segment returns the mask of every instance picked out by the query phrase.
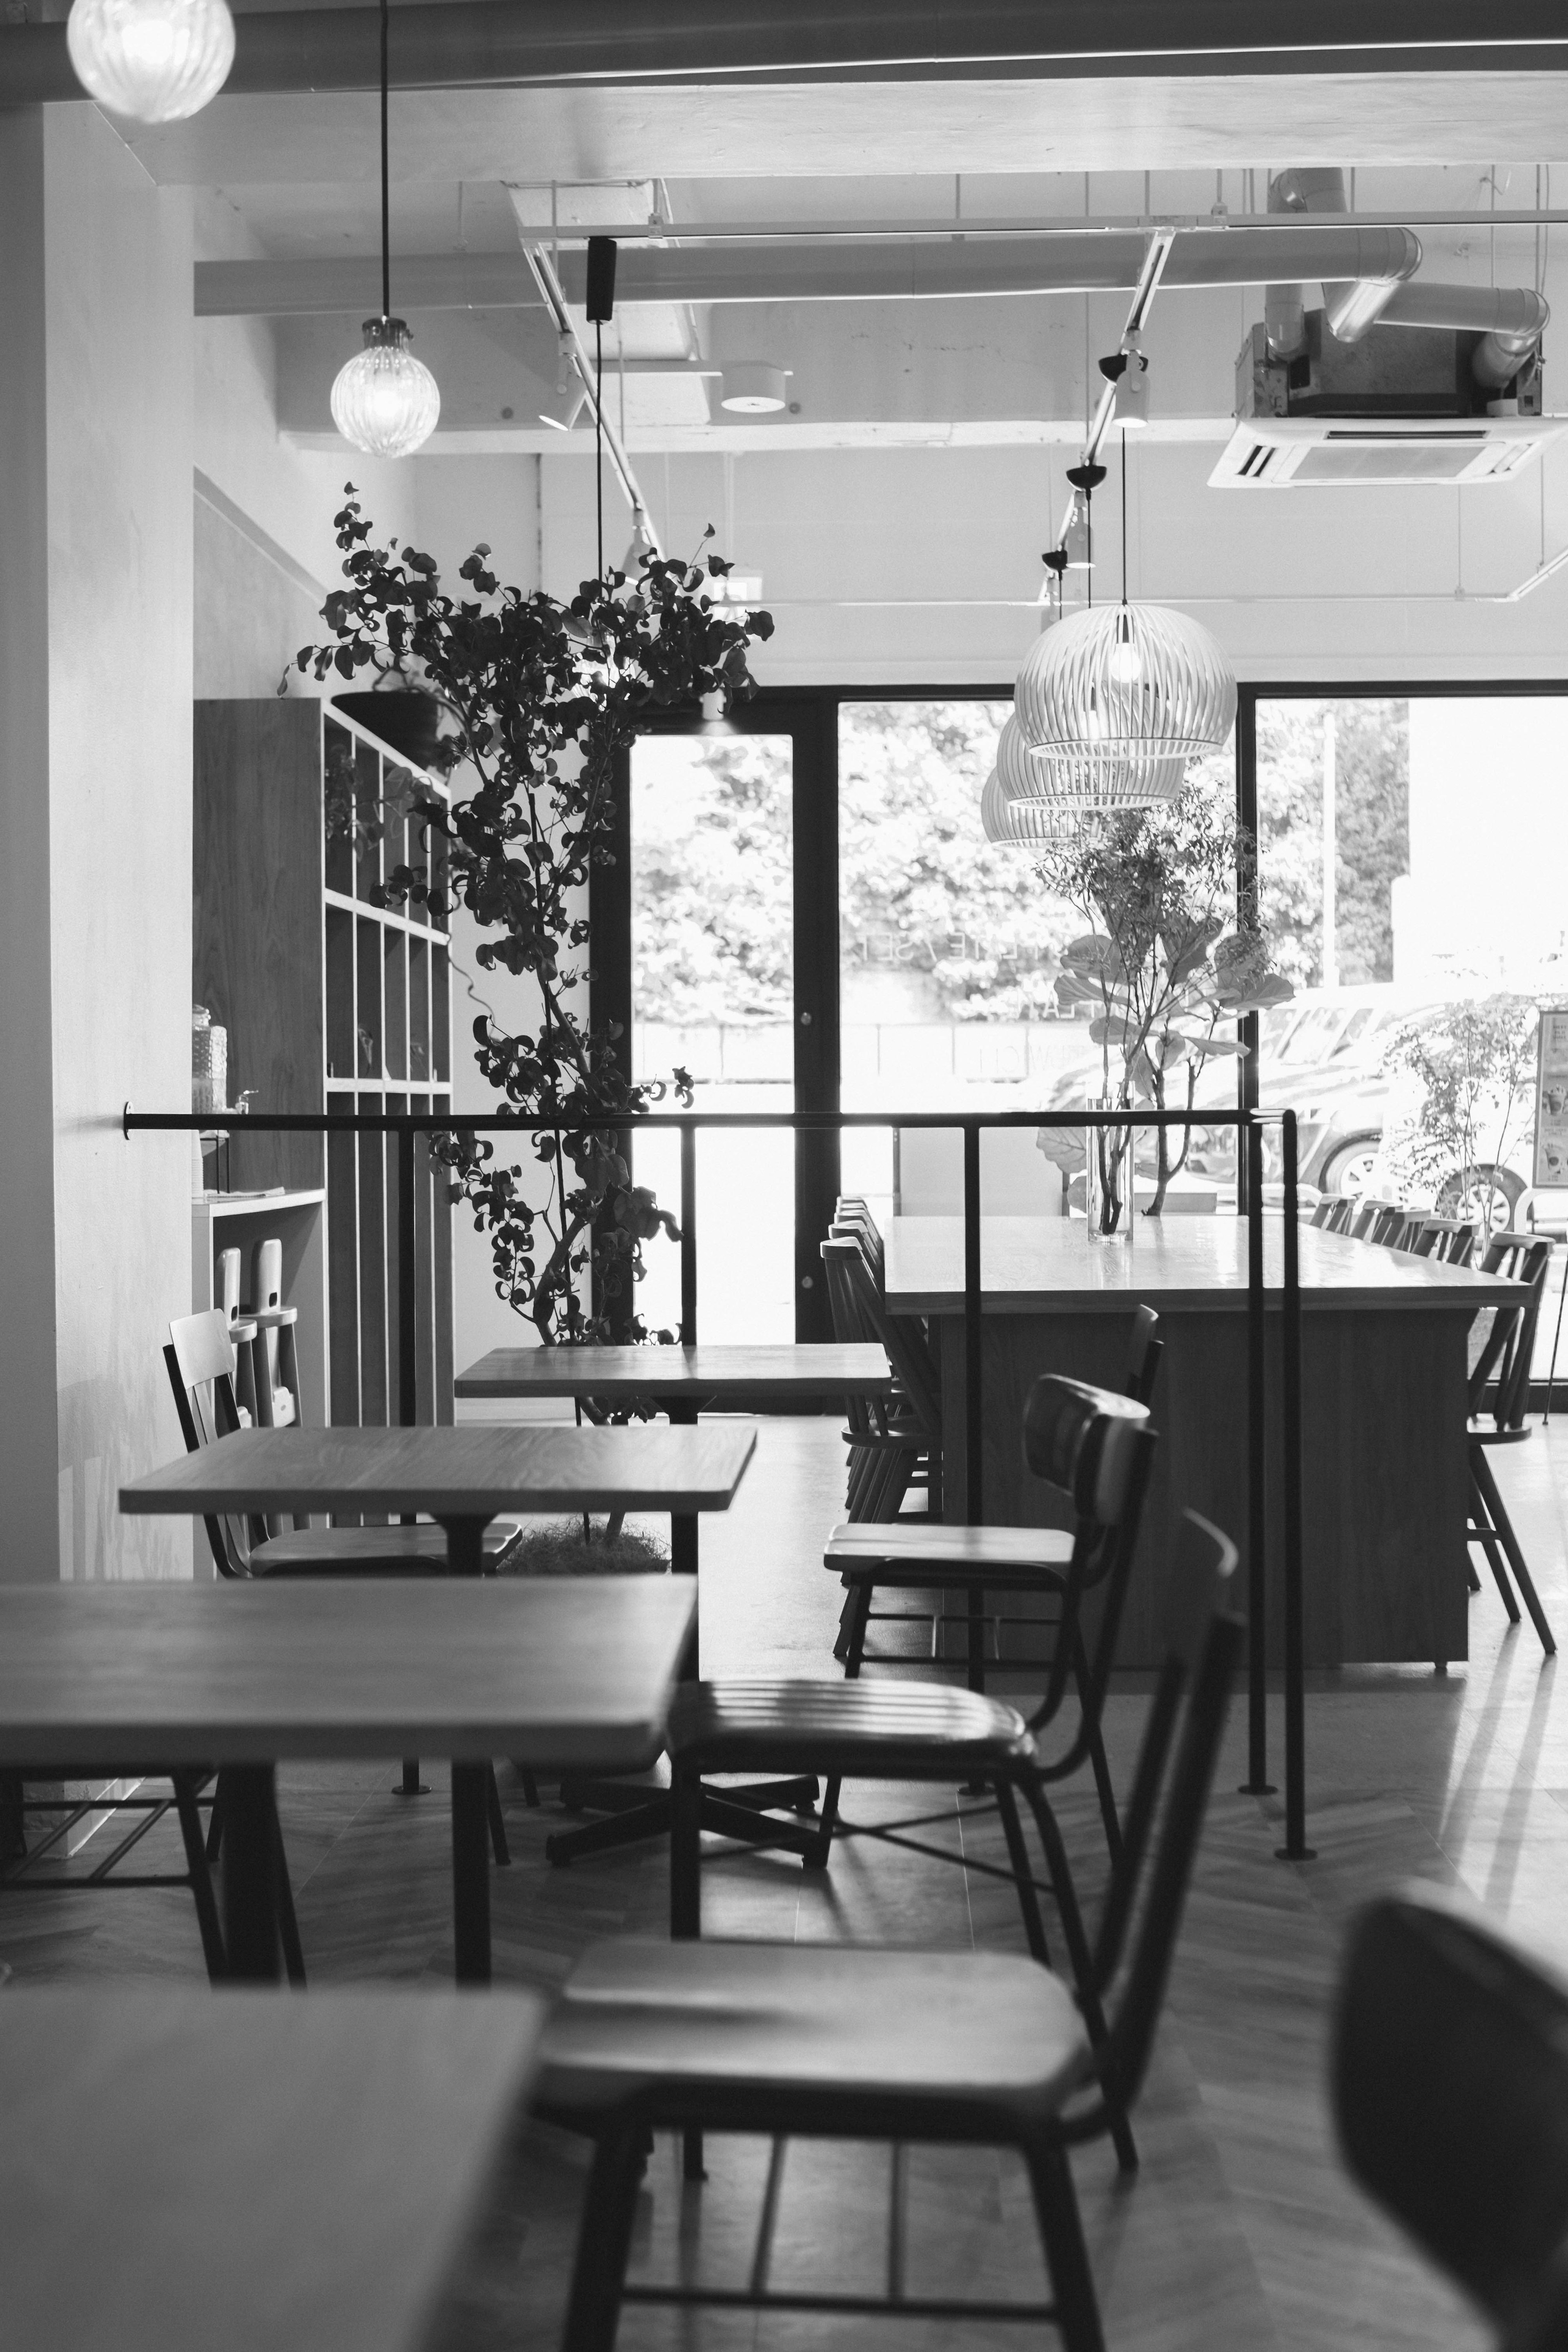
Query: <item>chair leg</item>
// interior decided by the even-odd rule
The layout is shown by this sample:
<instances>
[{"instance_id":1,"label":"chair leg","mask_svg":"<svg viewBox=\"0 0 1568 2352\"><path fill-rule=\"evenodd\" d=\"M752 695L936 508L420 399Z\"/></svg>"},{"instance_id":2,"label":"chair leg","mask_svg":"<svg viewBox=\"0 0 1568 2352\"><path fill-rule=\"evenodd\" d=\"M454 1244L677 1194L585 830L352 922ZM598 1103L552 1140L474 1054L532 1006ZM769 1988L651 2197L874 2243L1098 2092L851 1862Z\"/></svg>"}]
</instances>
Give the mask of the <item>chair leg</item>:
<instances>
[{"instance_id":1,"label":"chair leg","mask_svg":"<svg viewBox=\"0 0 1568 2352\"><path fill-rule=\"evenodd\" d=\"M1041 1965L1049 1967L1048 1950L1039 1907L1032 1880L1030 1861L1019 1822L1014 1790L1005 1778L998 1775L993 1785L1016 1885L1025 1929L1031 1954Z\"/></svg>"},{"instance_id":2,"label":"chair leg","mask_svg":"<svg viewBox=\"0 0 1568 2352\"><path fill-rule=\"evenodd\" d=\"M562 2342L563 2352L614 2352L636 2203L643 2170L645 2136L639 2129L624 2129L597 2143L586 2189L575 2254L568 2309Z\"/></svg>"},{"instance_id":3,"label":"chair leg","mask_svg":"<svg viewBox=\"0 0 1568 2352\"><path fill-rule=\"evenodd\" d=\"M217 1906L204 1842L196 1800L197 1779L183 1772L172 1776L176 1805L205 1959L210 1982L222 1982L226 1975L226 1964Z\"/></svg>"},{"instance_id":4,"label":"chair leg","mask_svg":"<svg viewBox=\"0 0 1568 2352\"><path fill-rule=\"evenodd\" d=\"M1468 1540L1480 1545L1511 1624L1521 1622L1500 1546L1499 1531L1479 1477L1478 1465L1479 1449L1472 1449L1470 1459ZM1471 1563L1470 1579L1472 1591L1480 1589ZM1479 1457L1479 1466L1485 1468L1484 1457Z\"/></svg>"},{"instance_id":5,"label":"chair leg","mask_svg":"<svg viewBox=\"0 0 1568 2352\"><path fill-rule=\"evenodd\" d=\"M277 1904L280 1942L287 1979L290 1985L302 1990L306 1984L306 1973L280 1822L274 1802L272 1819Z\"/></svg>"},{"instance_id":6,"label":"chair leg","mask_svg":"<svg viewBox=\"0 0 1568 2352\"><path fill-rule=\"evenodd\" d=\"M541 1801L537 1780L531 1771L519 1769L525 1806L530 1809L538 1809Z\"/></svg>"},{"instance_id":7,"label":"chair leg","mask_svg":"<svg viewBox=\"0 0 1568 2352\"><path fill-rule=\"evenodd\" d=\"M1038 2226L1057 2305L1058 2322L1066 2352L1104 2352L1104 2337L1071 2175L1064 2149L1052 2143L1034 2143L1024 2148Z\"/></svg>"},{"instance_id":8,"label":"chair leg","mask_svg":"<svg viewBox=\"0 0 1568 2352\"><path fill-rule=\"evenodd\" d=\"M1509 1559L1516 1583L1546 1655L1555 1654L1556 1645L1495 1480L1482 1448L1472 1448L1472 1471L1477 1484L1481 1486L1489 1515Z\"/></svg>"},{"instance_id":9,"label":"chair leg","mask_svg":"<svg viewBox=\"0 0 1568 2352\"><path fill-rule=\"evenodd\" d=\"M216 1780L213 1802L210 1812L205 1846L205 1857L209 1866L216 1866L220 1857L223 1833L224 1780L221 1771Z\"/></svg>"},{"instance_id":10,"label":"chair leg","mask_svg":"<svg viewBox=\"0 0 1568 2352\"><path fill-rule=\"evenodd\" d=\"M672 1939L700 1937L700 1839L701 1788L700 1777L679 1767L672 1772L670 1792L670 1932Z\"/></svg>"},{"instance_id":11,"label":"chair leg","mask_svg":"<svg viewBox=\"0 0 1568 2352\"><path fill-rule=\"evenodd\" d=\"M1023 1785L1041 1840L1082 2014L1091 2043L1098 2051L1108 2043L1109 2031L1070 1867L1057 1820L1043 1790L1027 1780ZM1108 2082L1103 2089L1119 2168L1130 2175L1140 2168L1137 2148L1124 2105Z\"/></svg>"},{"instance_id":12,"label":"chair leg","mask_svg":"<svg viewBox=\"0 0 1568 2352\"><path fill-rule=\"evenodd\" d=\"M505 1830L504 1820L493 1764L486 1766L486 1810L495 1866L504 1866L510 1864L510 1853Z\"/></svg>"},{"instance_id":13,"label":"chair leg","mask_svg":"<svg viewBox=\"0 0 1568 2352\"><path fill-rule=\"evenodd\" d=\"M1089 1738L1089 1759L1106 1834L1109 1855L1114 1865L1121 1859L1121 1837L1118 1809L1104 1748L1101 1724L1096 1719ZM1075 1628L1073 1670L1080 1707L1085 1706L1085 1687L1089 1678L1088 1662L1084 1653L1080 1631Z\"/></svg>"}]
</instances>

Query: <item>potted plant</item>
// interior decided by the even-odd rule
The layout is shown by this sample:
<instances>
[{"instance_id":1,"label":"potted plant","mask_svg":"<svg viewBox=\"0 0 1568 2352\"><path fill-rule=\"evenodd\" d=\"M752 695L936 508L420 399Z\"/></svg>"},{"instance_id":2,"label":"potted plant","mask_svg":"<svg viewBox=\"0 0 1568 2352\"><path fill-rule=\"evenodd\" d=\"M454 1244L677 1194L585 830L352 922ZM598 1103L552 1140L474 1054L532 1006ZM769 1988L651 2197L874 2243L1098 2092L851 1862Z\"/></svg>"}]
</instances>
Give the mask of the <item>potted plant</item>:
<instances>
[{"instance_id":1,"label":"potted plant","mask_svg":"<svg viewBox=\"0 0 1568 2352\"><path fill-rule=\"evenodd\" d=\"M349 681L413 676L447 715L431 757L439 770L472 788L443 803L426 794L417 811L426 829L447 835L447 878L443 889L427 861L397 866L382 888L383 903L462 904L487 932L477 960L533 979L541 1011L531 1032L510 1035L484 1015L473 1024L479 1067L515 1112L538 1167L532 1182L471 1131L433 1139L432 1153L452 1171L451 1192L489 1237L497 1293L532 1321L544 1343L607 1338L615 1304L643 1274L643 1243L677 1226L647 1187L633 1186L615 1130L664 1097L666 1084L633 1084L623 1065L618 1027L593 1028L577 1011L574 993L588 978L588 923L577 909L592 866L608 862L614 770L647 713L721 695L731 704L752 694L748 646L773 634L770 615L724 607L709 592L731 567L710 552L684 562L645 553L633 577L616 571L584 583L570 603L501 584L481 543L460 566L461 596L447 594L432 557L394 541L377 548L352 484L335 521L347 583L322 608L331 641L300 650L298 669ZM618 1336L647 1337L639 1318L614 1316ZM689 1103L689 1082L677 1070L669 1083ZM593 1276L594 1303L580 1296L584 1275Z\"/></svg>"},{"instance_id":2,"label":"potted plant","mask_svg":"<svg viewBox=\"0 0 1568 2352\"><path fill-rule=\"evenodd\" d=\"M1076 835L1039 858L1039 872L1047 887L1086 917L1092 928L1063 950L1056 992L1064 1007L1092 1006L1089 1037L1101 1050L1103 1079L1099 1108L1194 1110L1204 1069L1212 1060L1234 1061L1247 1051L1230 1029L1243 1015L1290 999L1290 983L1272 969L1252 887L1238 887L1237 827L1217 792L1194 776L1173 801L1141 810L1087 818ZM1105 1239L1131 1235L1133 1181L1131 1128L1104 1129L1089 1171L1092 1231ZM1162 1214L1171 1183L1185 1165L1193 1130L1154 1129L1151 1217ZM1073 1137L1044 1131L1040 1148L1067 1169L1082 1167L1088 1156Z\"/></svg>"}]
</instances>

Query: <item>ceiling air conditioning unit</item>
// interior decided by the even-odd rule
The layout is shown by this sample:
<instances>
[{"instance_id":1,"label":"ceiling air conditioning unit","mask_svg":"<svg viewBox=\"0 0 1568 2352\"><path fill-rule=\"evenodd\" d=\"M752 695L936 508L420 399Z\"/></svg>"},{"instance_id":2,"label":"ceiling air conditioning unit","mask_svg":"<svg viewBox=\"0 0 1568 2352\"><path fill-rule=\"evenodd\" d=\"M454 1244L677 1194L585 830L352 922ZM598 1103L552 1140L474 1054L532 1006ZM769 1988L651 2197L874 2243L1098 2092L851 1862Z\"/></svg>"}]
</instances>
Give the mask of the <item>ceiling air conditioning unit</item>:
<instances>
[{"instance_id":1,"label":"ceiling air conditioning unit","mask_svg":"<svg viewBox=\"0 0 1568 2352\"><path fill-rule=\"evenodd\" d=\"M1289 362L1268 352L1263 324L1256 325L1238 359L1237 428L1209 478L1211 486L1241 489L1495 482L1513 479L1563 428L1561 421L1542 416L1540 364L1522 369L1513 401L1489 399L1472 373L1469 361L1479 337L1466 330L1374 326L1359 343L1342 344L1325 329L1321 310L1307 315L1307 351Z\"/></svg>"}]
</instances>

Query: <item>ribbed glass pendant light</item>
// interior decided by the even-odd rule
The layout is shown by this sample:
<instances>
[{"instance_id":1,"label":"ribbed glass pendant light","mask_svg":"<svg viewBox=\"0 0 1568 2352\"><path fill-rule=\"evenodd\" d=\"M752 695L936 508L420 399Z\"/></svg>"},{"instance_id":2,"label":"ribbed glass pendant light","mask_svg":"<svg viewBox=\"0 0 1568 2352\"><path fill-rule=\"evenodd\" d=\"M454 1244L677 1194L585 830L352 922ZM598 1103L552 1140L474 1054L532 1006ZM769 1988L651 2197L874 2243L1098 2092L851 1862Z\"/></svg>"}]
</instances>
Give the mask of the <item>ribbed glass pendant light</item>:
<instances>
[{"instance_id":1,"label":"ribbed glass pendant light","mask_svg":"<svg viewBox=\"0 0 1568 2352\"><path fill-rule=\"evenodd\" d=\"M235 26L225 0L74 0L66 26L68 49L74 70L88 93L112 114L148 124L184 120L205 107L224 85L235 55Z\"/></svg>"},{"instance_id":2,"label":"ribbed glass pendant light","mask_svg":"<svg viewBox=\"0 0 1568 2352\"><path fill-rule=\"evenodd\" d=\"M395 459L413 453L430 436L439 417L440 391L430 371L408 351L409 332L405 321L390 315L388 126L388 0L380 0L380 140L382 219L382 315L363 322L364 348L341 369L331 389L331 406L334 423L345 438L367 455Z\"/></svg>"},{"instance_id":3,"label":"ribbed glass pendant light","mask_svg":"<svg viewBox=\"0 0 1568 2352\"><path fill-rule=\"evenodd\" d=\"M1122 443L1122 595L1119 604L1086 608L1065 617L1036 643L1016 678L1014 707L1034 778L1026 796L1096 810L1132 809L1173 798L1179 792L1190 760L1224 746L1234 725L1237 696L1234 674L1221 647L1201 625L1177 610L1131 604L1126 594L1126 440Z\"/></svg>"}]
</instances>

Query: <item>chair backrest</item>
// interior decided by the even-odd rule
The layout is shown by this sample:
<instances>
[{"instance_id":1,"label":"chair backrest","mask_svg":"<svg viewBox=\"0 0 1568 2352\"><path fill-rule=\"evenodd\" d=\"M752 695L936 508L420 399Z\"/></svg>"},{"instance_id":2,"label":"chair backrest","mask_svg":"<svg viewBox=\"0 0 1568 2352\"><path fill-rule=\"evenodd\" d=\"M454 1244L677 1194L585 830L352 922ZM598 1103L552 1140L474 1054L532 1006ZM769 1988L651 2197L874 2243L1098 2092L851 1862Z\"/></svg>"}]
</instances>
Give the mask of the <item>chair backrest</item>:
<instances>
[{"instance_id":1,"label":"chair backrest","mask_svg":"<svg viewBox=\"0 0 1568 2352\"><path fill-rule=\"evenodd\" d=\"M1551 1239L1534 1234L1509 1231L1493 1235L1486 1247L1480 1271L1530 1285L1531 1296L1527 1303L1495 1309L1491 1328L1468 1380L1468 1411L1472 1419L1481 1412L1487 1389L1494 1388L1492 1414L1499 1430L1521 1430L1527 1407L1536 1331L1547 1268L1554 1244Z\"/></svg>"},{"instance_id":2,"label":"chair backrest","mask_svg":"<svg viewBox=\"0 0 1568 2352\"><path fill-rule=\"evenodd\" d=\"M1160 1316L1147 1305L1140 1305L1134 1312L1133 1331L1124 1381L1125 1392L1131 1400L1145 1406L1150 1405L1164 1344L1160 1333Z\"/></svg>"},{"instance_id":3,"label":"chair backrest","mask_svg":"<svg viewBox=\"0 0 1568 2352\"><path fill-rule=\"evenodd\" d=\"M1327 1230L1335 1233L1348 1233L1356 1212L1357 1203L1352 1196L1342 1196L1331 1201L1329 1215L1325 1222Z\"/></svg>"},{"instance_id":4,"label":"chair backrest","mask_svg":"<svg viewBox=\"0 0 1568 2352\"><path fill-rule=\"evenodd\" d=\"M1344 2158L1363 2189L1498 2324L1513 2352L1546 2352L1565 2340L1551 2325L1564 2307L1563 2250L1568 2238L1568 1985L1535 1962L1469 1904L1432 1885L1415 1885L1370 1904L1352 1923L1342 1968L1332 2034L1331 2095Z\"/></svg>"},{"instance_id":5,"label":"chair backrest","mask_svg":"<svg viewBox=\"0 0 1568 2352\"><path fill-rule=\"evenodd\" d=\"M1411 1221L1415 1228L1413 1239L1408 1234L1405 1244L1415 1255L1432 1256L1440 1261L1464 1265L1469 1263L1475 1245L1475 1227L1467 1221L1422 1215Z\"/></svg>"},{"instance_id":6,"label":"chair backrest","mask_svg":"<svg viewBox=\"0 0 1568 2352\"><path fill-rule=\"evenodd\" d=\"M1348 1228L1352 1236L1360 1239L1372 1239L1377 1227L1388 1212L1394 1207L1394 1203L1371 1196L1363 1196L1357 1204Z\"/></svg>"},{"instance_id":7,"label":"chair backrest","mask_svg":"<svg viewBox=\"0 0 1568 2352\"><path fill-rule=\"evenodd\" d=\"M1194 1512L1183 1511L1177 1526L1164 1605L1163 1660L1146 1722L1123 1822L1122 1842L1097 1930L1093 1959L1097 1984L1117 1992L1100 2069L1125 2107L1134 2100L1146 2070L1201 1832L1245 1629L1231 1607L1237 1552L1225 1534ZM1087 2117L1080 2136L1097 2127L1097 2117Z\"/></svg>"},{"instance_id":8,"label":"chair backrest","mask_svg":"<svg viewBox=\"0 0 1568 2352\"><path fill-rule=\"evenodd\" d=\"M235 1391L234 1333L247 1327L230 1325L222 1307L172 1321L169 1340L163 1350L183 1434L190 1453L243 1426ZM249 1532L244 1520L207 1515L204 1522L218 1574L241 1579L249 1574Z\"/></svg>"},{"instance_id":9,"label":"chair backrest","mask_svg":"<svg viewBox=\"0 0 1568 2352\"><path fill-rule=\"evenodd\" d=\"M901 1318L889 1316L858 1238L830 1238L819 1245L833 1300L836 1283L841 1286L847 1316L860 1323L865 1337L882 1345L895 1377L922 1432L933 1446L940 1447L942 1433L940 1391L931 1360L917 1348Z\"/></svg>"},{"instance_id":10,"label":"chair backrest","mask_svg":"<svg viewBox=\"0 0 1568 2352\"><path fill-rule=\"evenodd\" d=\"M1379 1208L1365 1237L1377 1244L1387 1246L1400 1246L1406 1221L1405 1210L1397 1204L1389 1204Z\"/></svg>"},{"instance_id":11,"label":"chair backrest","mask_svg":"<svg viewBox=\"0 0 1568 2352\"><path fill-rule=\"evenodd\" d=\"M1090 1591L1100 1592L1100 1615L1079 1687L1079 1706L1076 1729L1068 1748L1047 1767L1048 1778L1062 1778L1078 1769L1092 1740L1103 1702L1136 1546L1155 1439L1147 1406L1125 1396L1058 1375L1037 1376L1024 1404L1022 1440L1026 1468L1070 1501L1074 1517L1074 1545L1063 1587L1060 1613L1044 1697L1029 1722L1037 1733L1049 1724L1059 1708L1078 1658L1082 1601Z\"/></svg>"},{"instance_id":12,"label":"chair backrest","mask_svg":"<svg viewBox=\"0 0 1568 2352\"><path fill-rule=\"evenodd\" d=\"M1310 1222L1312 1226L1320 1229L1326 1226L1336 1204L1332 1198L1325 1197L1317 1202L1310 1213Z\"/></svg>"}]
</instances>

